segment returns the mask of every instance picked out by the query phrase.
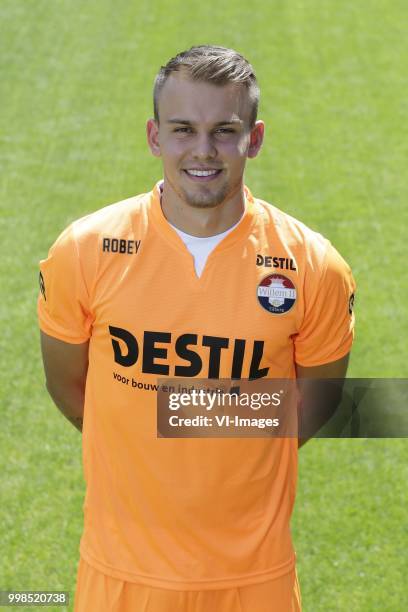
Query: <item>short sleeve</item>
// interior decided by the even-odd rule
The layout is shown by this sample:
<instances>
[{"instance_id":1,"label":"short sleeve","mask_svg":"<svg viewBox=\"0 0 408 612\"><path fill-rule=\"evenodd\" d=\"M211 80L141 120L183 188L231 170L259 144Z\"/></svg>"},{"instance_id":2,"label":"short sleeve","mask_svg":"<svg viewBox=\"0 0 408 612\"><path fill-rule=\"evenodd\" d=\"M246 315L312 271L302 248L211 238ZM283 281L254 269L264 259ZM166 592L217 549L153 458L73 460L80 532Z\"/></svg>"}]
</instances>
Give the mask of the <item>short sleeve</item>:
<instances>
[{"instance_id":1,"label":"short sleeve","mask_svg":"<svg viewBox=\"0 0 408 612\"><path fill-rule=\"evenodd\" d=\"M81 264L72 224L59 237L50 249L47 259L40 261L40 272L39 276L40 290L37 304L40 329L47 334L68 343L78 344L86 341L90 338L93 319L90 309L88 293L81 270Z\"/></svg>"},{"instance_id":2,"label":"short sleeve","mask_svg":"<svg viewBox=\"0 0 408 612\"><path fill-rule=\"evenodd\" d=\"M320 270L317 266L311 268L305 276L304 294L305 298L305 313L299 332L294 338L295 354L295 362L304 367L309 367L326 364L337 360L346 355L350 350L353 342L355 317L353 309L356 285L350 268L333 246L328 242L325 258Z\"/></svg>"}]
</instances>

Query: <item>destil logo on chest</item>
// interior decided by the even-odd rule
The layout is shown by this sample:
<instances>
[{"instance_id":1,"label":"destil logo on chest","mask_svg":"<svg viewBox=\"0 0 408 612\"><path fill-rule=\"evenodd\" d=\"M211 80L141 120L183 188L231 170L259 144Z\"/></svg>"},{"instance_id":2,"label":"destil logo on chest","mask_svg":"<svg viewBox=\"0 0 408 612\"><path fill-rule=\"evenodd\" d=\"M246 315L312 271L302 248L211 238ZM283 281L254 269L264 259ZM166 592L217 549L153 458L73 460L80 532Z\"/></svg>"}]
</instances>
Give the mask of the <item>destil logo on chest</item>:
<instances>
[{"instance_id":1,"label":"destil logo on chest","mask_svg":"<svg viewBox=\"0 0 408 612\"><path fill-rule=\"evenodd\" d=\"M264 359L264 341L189 333L179 334L169 331L145 331L139 334L133 333L126 329L109 325L109 330L115 363L126 368L134 367L143 373L161 376L190 377L199 377L212 379L225 378L239 379L243 378L256 379L268 376L269 369ZM170 358L171 353L176 355L176 359Z\"/></svg>"}]
</instances>

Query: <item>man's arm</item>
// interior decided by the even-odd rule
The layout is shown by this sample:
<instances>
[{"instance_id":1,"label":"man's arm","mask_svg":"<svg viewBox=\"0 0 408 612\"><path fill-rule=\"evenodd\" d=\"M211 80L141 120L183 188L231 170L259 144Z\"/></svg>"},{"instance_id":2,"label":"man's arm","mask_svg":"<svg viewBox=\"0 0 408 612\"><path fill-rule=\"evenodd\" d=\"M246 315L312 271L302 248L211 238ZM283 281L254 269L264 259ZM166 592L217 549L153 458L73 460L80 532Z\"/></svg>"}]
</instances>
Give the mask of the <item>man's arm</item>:
<instances>
[{"instance_id":1,"label":"man's arm","mask_svg":"<svg viewBox=\"0 0 408 612\"><path fill-rule=\"evenodd\" d=\"M298 385L301 396L301 422L306 422L307 426L307 437L299 438L298 445L299 448L318 432L323 425L330 419L336 409L341 398L341 391L342 387L340 381L345 378L349 360L349 353L342 358L336 361L323 365L311 367L304 367L296 364L296 375L299 380ZM321 402L322 399L321 394L323 384L313 383L313 379L340 379L338 386L330 385L328 397L322 398L327 402L322 409ZM316 401L316 391L319 393Z\"/></svg>"},{"instance_id":2,"label":"man's arm","mask_svg":"<svg viewBox=\"0 0 408 612\"><path fill-rule=\"evenodd\" d=\"M55 404L63 414L82 433L84 406L85 386L88 367L88 355L89 341L79 344L67 343L50 336L41 331L41 346L43 362L46 379L46 387Z\"/></svg>"}]
</instances>

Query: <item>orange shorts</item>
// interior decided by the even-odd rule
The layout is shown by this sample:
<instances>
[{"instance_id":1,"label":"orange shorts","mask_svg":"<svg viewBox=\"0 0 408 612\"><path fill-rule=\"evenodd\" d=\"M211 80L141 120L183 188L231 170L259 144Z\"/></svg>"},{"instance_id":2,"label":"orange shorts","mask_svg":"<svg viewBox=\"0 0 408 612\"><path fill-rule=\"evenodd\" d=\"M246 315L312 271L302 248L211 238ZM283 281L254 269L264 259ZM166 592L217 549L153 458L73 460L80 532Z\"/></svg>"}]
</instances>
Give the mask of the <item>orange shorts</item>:
<instances>
[{"instance_id":1,"label":"orange shorts","mask_svg":"<svg viewBox=\"0 0 408 612\"><path fill-rule=\"evenodd\" d=\"M74 612L89 612L94 609L100 612L300 612L301 608L300 590L295 569L288 574L273 580L254 585L216 590L192 591L179 591L154 588L136 583L126 582L101 573L81 558L79 562L75 598Z\"/></svg>"}]
</instances>

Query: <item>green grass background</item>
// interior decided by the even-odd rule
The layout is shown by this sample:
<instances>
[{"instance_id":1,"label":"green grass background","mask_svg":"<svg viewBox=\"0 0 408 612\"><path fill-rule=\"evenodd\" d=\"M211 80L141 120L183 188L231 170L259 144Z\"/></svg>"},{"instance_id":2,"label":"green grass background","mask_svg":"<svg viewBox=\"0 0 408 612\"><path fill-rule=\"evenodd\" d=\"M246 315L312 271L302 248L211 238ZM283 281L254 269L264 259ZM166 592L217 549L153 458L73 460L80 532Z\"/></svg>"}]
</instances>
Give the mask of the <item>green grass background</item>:
<instances>
[{"instance_id":1,"label":"green grass background","mask_svg":"<svg viewBox=\"0 0 408 612\"><path fill-rule=\"evenodd\" d=\"M283 0L218 3L114 0L2 0L0 6L1 276L3 295L1 309L1 426L0 589L62 589L74 592L82 516L81 436L53 407L45 392L39 351L36 309L38 263L62 229L74 219L107 204L150 189L161 175L160 162L149 154L145 138L145 120L152 115L151 90L157 68L180 50L195 44L211 43L236 48L253 63L261 86L260 116L266 123L266 140L259 158L249 161L245 180L255 195L274 203L330 238L352 267L359 288L356 301L357 331L349 375L357 377L407 377L407 276L405 270L407 213L406 164L406 51L402 30L408 7L404 0ZM400 611L408 609L404 565L407 543L407 441L395 440L313 440L301 451L298 492L293 528L305 611Z\"/></svg>"}]
</instances>

